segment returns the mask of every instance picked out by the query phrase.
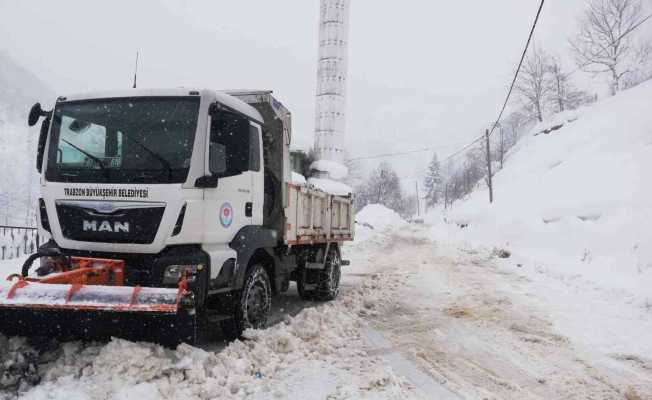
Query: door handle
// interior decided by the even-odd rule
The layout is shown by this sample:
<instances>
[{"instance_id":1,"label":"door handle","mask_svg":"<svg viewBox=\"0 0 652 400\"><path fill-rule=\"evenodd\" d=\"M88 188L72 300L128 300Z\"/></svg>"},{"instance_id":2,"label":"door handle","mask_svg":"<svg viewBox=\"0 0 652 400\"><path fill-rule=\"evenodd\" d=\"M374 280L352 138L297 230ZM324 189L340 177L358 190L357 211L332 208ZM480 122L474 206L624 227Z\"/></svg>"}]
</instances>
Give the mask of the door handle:
<instances>
[{"instance_id":1,"label":"door handle","mask_svg":"<svg viewBox=\"0 0 652 400\"><path fill-rule=\"evenodd\" d=\"M252 202L246 202L245 207L245 216L248 217L252 217L252 210L253 206Z\"/></svg>"}]
</instances>

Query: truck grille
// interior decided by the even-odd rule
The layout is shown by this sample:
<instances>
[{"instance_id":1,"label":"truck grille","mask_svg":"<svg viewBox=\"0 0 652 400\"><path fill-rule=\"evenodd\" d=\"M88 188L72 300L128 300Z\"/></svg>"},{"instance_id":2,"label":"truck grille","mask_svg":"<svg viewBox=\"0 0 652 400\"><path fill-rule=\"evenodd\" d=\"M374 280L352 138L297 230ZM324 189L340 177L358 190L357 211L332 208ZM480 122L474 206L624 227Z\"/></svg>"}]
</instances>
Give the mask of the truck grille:
<instances>
[{"instance_id":1,"label":"truck grille","mask_svg":"<svg viewBox=\"0 0 652 400\"><path fill-rule=\"evenodd\" d=\"M63 236L71 240L93 242L120 243L151 244L154 240L162 219L165 208L165 203L112 202L89 201L56 201L56 209Z\"/></svg>"}]
</instances>

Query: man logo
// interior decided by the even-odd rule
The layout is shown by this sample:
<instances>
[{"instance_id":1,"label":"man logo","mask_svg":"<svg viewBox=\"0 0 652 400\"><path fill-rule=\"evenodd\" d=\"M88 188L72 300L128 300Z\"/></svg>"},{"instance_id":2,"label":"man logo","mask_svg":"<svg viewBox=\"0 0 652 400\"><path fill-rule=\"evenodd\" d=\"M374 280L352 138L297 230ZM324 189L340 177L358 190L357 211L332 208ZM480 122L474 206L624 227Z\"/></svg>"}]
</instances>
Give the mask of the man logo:
<instances>
[{"instance_id":1,"label":"man logo","mask_svg":"<svg viewBox=\"0 0 652 400\"><path fill-rule=\"evenodd\" d=\"M110 221L103 221L99 222L95 220L87 221L89 220L83 220L83 231L86 232L90 231L95 232L102 232L125 233L129 233L130 229L129 222L121 222L115 221L112 226Z\"/></svg>"}]
</instances>

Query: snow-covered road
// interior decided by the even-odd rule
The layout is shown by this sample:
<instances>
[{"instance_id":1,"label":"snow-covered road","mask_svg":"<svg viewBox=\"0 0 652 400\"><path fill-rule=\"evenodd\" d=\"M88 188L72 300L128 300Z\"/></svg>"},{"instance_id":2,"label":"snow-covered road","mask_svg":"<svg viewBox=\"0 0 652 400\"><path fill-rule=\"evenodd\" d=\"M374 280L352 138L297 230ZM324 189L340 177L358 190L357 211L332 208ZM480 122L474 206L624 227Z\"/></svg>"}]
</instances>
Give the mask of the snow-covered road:
<instances>
[{"instance_id":1,"label":"snow-covered road","mask_svg":"<svg viewBox=\"0 0 652 400\"><path fill-rule=\"evenodd\" d=\"M488 251L434 243L427 239L428 226L412 225L395 231L376 249L358 253L355 265L366 265L368 273L396 275L403 285L391 309L364 318L383 335L405 356L462 399L569 399L573 398L614 399L652 398L652 312L612 292L597 289L589 282L548 274L543 270L527 272L533 266L519 264L514 260L501 260Z\"/></svg>"},{"instance_id":2,"label":"snow-covered road","mask_svg":"<svg viewBox=\"0 0 652 400\"><path fill-rule=\"evenodd\" d=\"M70 343L36 355L22 339L0 340L0 362L5 364L5 385L12 372L22 378L24 399L117 399L202 398L403 399L407 398L466 399L644 399L652 397L652 336L652 311L610 292L598 290L583 281L547 273L513 258L500 259L487 250L431 241L428 226L402 224L383 233L360 234L361 240L346 249L345 258L352 259L343 276L341 298L327 305L299 301L294 290L276 301L273 320L277 323L267 330L248 333L249 340L225 345L219 337L207 338L201 349L183 345L174 352L155 345L115 340L107 344L86 345ZM4 397L12 397L15 392L5 387Z\"/></svg>"}]
</instances>

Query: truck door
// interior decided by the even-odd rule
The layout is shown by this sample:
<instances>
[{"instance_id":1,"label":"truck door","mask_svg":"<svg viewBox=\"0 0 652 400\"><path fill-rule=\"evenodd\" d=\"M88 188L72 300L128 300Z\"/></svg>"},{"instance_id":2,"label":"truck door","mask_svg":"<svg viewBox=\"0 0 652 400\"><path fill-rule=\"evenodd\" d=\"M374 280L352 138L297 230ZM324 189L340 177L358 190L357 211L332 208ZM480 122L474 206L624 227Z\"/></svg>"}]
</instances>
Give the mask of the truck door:
<instances>
[{"instance_id":1,"label":"truck door","mask_svg":"<svg viewBox=\"0 0 652 400\"><path fill-rule=\"evenodd\" d=\"M211 120L209 140L209 167L210 173L218 177L218 188L205 189L204 197L205 201L205 221L206 243L229 243L238 231L244 226L252 224L253 206L253 197L252 184L257 166L260 170L260 164L251 161L251 132L249 120L237 114L222 110L217 110L211 116Z\"/></svg>"}]
</instances>

